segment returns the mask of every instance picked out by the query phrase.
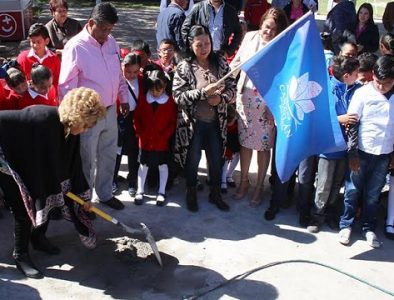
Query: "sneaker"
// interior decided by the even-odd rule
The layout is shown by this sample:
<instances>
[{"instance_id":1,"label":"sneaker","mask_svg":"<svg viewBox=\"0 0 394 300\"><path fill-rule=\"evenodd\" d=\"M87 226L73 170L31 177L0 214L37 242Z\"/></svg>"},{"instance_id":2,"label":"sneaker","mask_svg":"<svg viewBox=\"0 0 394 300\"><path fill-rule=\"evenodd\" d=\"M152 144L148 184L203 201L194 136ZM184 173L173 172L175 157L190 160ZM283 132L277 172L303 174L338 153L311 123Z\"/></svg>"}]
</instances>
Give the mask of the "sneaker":
<instances>
[{"instance_id":1,"label":"sneaker","mask_svg":"<svg viewBox=\"0 0 394 300\"><path fill-rule=\"evenodd\" d=\"M381 243L374 232L372 231L366 231L364 235L368 245L373 248L379 248L381 245Z\"/></svg>"},{"instance_id":2,"label":"sneaker","mask_svg":"<svg viewBox=\"0 0 394 300\"><path fill-rule=\"evenodd\" d=\"M132 187L131 186L128 190L129 196L134 198L136 194L136 189Z\"/></svg>"},{"instance_id":3,"label":"sneaker","mask_svg":"<svg viewBox=\"0 0 394 300\"><path fill-rule=\"evenodd\" d=\"M100 201L100 203L101 203L108 206L113 209L117 210L121 210L124 209L124 206L122 202L115 197L112 197L110 200L106 201Z\"/></svg>"},{"instance_id":4,"label":"sneaker","mask_svg":"<svg viewBox=\"0 0 394 300\"><path fill-rule=\"evenodd\" d=\"M350 238L352 230L351 227L347 227L340 230L339 235L339 242L344 245L348 245L350 242Z\"/></svg>"}]
</instances>

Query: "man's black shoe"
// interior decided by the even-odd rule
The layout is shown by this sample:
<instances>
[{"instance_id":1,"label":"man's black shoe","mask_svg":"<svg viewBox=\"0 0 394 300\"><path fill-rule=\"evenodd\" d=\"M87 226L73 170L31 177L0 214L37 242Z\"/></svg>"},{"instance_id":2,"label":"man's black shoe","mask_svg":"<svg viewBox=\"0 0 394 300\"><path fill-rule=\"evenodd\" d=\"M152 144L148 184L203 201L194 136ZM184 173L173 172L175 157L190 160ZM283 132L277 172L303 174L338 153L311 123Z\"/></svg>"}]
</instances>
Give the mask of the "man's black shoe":
<instances>
[{"instance_id":1,"label":"man's black shoe","mask_svg":"<svg viewBox=\"0 0 394 300\"><path fill-rule=\"evenodd\" d=\"M110 200L106 201L100 201L100 203L101 203L108 206L113 209L117 210L121 210L124 209L124 204L119 200L115 197L112 197Z\"/></svg>"}]
</instances>

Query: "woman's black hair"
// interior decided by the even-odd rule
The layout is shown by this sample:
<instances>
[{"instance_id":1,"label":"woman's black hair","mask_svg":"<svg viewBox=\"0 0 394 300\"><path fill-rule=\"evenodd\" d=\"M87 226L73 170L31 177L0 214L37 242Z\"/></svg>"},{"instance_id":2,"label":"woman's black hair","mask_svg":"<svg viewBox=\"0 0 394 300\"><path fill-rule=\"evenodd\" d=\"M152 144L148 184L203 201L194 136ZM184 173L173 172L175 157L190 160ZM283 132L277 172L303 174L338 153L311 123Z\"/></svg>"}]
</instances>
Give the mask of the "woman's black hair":
<instances>
[{"instance_id":1,"label":"woman's black hair","mask_svg":"<svg viewBox=\"0 0 394 300\"><path fill-rule=\"evenodd\" d=\"M392 55L384 55L379 58L378 59L375 64L373 70L374 75L378 80L393 79L394 79L394 56Z\"/></svg>"},{"instance_id":2,"label":"woman's black hair","mask_svg":"<svg viewBox=\"0 0 394 300\"><path fill-rule=\"evenodd\" d=\"M365 8L369 13L369 18L367 22L367 25L374 24L373 13L373 7L370 3L364 2L366 3L361 4L357 12L357 26L359 22L359 14L362 8Z\"/></svg>"},{"instance_id":3,"label":"woman's black hair","mask_svg":"<svg viewBox=\"0 0 394 300\"><path fill-rule=\"evenodd\" d=\"M165 84L165 91L167 95L171 95L172 93L172 88L169 76L158 66L154 64L149 64L144 68L143 73L143 81L144 85L145 93L154 88L155 88L159 89L164 87Z\"/></svg>"},{"instance_id":4,"label":"woman's black hair","mask_svg":"<svg viewBox=\"0 0 394 300\"><path fill-rule=\"evenodd\" d=\"M195 54L192 49L192 44L194 40L194 38L203 35L208 35L211 43L211 49L210 53L208 57L208 61L212 64L217 67L218 65L219 60L218 56L213 50L213 42L208 28L202 25L196 25L192 26L188 34L186 46L186 61L191 62L196 58Z\"/></svg>"},{"instance_id":5,"label":"woman's black hair","mask_svg":"<svg viewBox=\"0 0 394 300\"><path fill-rule=\"evenodd\" d=\"M390 33L386 33L381 37L380 42L385 48L389 50L392 55L394 55L394 34Z\"/></svg>"},{"instance_id":6,"label":"woman's black hair","mask_svg":"<svg viewBox=\"0 0 394 300\"><path fill-rule=\"evenodd\" d=\"M39 64L33 64L31 72L31 77L30 75L33 84L38 85L43 83L43 81L48 80L52 77L52 72L46 66Z\"/></svg>"}]
</instances>

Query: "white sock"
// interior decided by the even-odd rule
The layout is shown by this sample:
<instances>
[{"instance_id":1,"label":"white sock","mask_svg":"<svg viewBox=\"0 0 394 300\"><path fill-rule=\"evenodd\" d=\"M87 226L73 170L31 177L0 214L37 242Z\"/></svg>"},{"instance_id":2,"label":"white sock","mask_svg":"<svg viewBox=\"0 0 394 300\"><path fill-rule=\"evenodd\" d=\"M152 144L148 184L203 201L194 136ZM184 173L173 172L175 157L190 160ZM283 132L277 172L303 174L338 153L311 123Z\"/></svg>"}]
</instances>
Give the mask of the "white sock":
<instances>
[{"instance_id":1,"label":"white sock","mask_svg":"<svg viewBox=\"0 0 394 300\"><path fill-rule=\"evenodd\" d=\"M234 153L233 158L231 162L227 171L226 177L228 178L232 178L233 176L233 174L237 166L240 159L240 155L238 151L237 153Z\"/></svg>"},{"instance_id":2,"label":"white sock","mask_svg":"<svg viewBox=\"0 0 394 300\"><path fill-rule=\"evenodd\" d=\"M226 183L226 179L228 166L229 164L229 160L226 159L224 162L222 170L222 174L221 183Z\"/></svg>"},{"instance_id":3,"label":"white sock","mask_svg":"<svg viewBox=\"0 0 394 300\"><path fill-rule=\"evenodd\" d=\"M159 165L158 170L159 168L159 177L160 181L159 185L159 189L158 193L165 195L166 186L168 178L168 168L167 164L161 164L163 165Z\"/></svg>"},{"instance_id":4,"label":"white sock","mask_svg":"<svg viewBox=\"0 0 394 300\"><path fill-rule=\"evenodd\" d=\"M390 176L390 186L388 198L387 213L386 225L394 225L394 176ZM392 231L394 234L394 228L390 228Z\"/></svg>"},{"instance_id":5,"label":"white sock","mask_svg":"<svg viewBox=\"0 0 394 300\"><path fill-rule=\"evenodd\" d=\"M144 165L140 164L138 171L138 178L137 182L138 184L137 193L144 193L144 187L148 171L148 169L149 169L147 165Z\"/></svg>"}]
</instances>

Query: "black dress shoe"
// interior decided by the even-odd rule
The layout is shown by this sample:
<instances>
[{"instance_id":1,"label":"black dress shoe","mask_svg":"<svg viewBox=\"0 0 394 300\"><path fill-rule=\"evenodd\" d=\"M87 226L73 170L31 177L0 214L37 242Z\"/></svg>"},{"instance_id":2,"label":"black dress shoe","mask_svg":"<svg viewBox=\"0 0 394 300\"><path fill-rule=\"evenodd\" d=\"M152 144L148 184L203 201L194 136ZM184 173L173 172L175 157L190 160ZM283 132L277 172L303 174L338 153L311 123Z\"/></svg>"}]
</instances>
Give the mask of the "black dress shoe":
<instances>
[{"instance_id":1,"label":"black dress shoe","mask_svg":"<svg viewBox=\"0 0 394 300\"><path fill-rule=\"evenodd\" d=\"M113 209L117 210L121 210L124 209L124 206L122 202L115 197L112 197L110 200L106 201L100 201L100 203L101 203L108 206Z\"/></svg>"},{"instance_id":2,"label":"black dress shoe","mask_svg":"<svg viewBox=\"0 0 394 300\"><path fill-rule=\"evenodd\" d=\"M18 255L14 255L14 259L17 267L25 276L29 278L38 279L43 278L43 274L36 268L31 260L30 256L26 253L27 254Z\"/></svg>"},{"instance_id":3,"label":"black dress shoe","mask_svg":"<svg viewBox=\"0 0 394 300\"><path fill-rule=\"evenodd\" d=\"M265 220L270 221L274 219L275 219L276 215L277 214L279 210L278 208L274 208L270 206L265 212L264 215Z\"/></svg>"},{"instance_id":4,"label":"black dress shoe","mask_svg":"<svg viewBox=\"0 0 394 300\"><path fill-rule=\"evenodd\" d=\"M49 240L44 236L40 235L39 237L31 240L31 242L33 249L44 252L51 255L56 255L60 253L60 249L49 242Z\"/></svg>"},{"instance_id":5,"label":"black dress shoe","mask_svg":"<svg viewBox=\"0 0 394 300\"><path fill-rule=\"evenodd\" d=\"M216 187L211 187L211 191L209 195L209 202L216 205L219 210L225 211L229 211L230 209L229 205L222 200L221 194L220 187L218 187L214 186Z\"/></svg>"}]
</instances>

